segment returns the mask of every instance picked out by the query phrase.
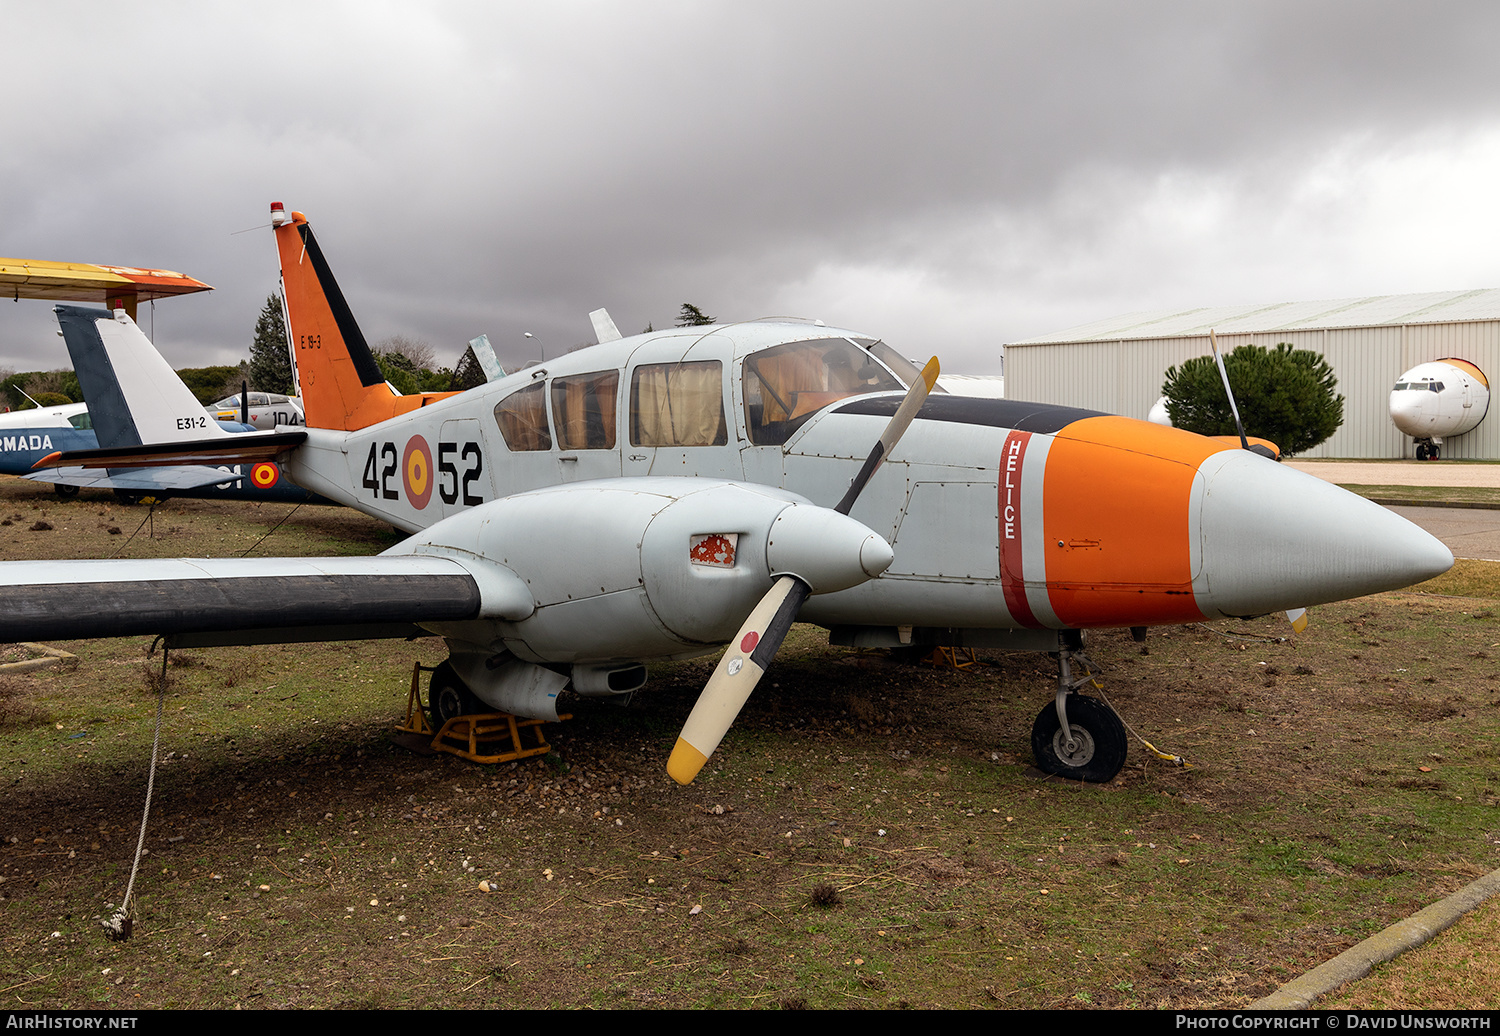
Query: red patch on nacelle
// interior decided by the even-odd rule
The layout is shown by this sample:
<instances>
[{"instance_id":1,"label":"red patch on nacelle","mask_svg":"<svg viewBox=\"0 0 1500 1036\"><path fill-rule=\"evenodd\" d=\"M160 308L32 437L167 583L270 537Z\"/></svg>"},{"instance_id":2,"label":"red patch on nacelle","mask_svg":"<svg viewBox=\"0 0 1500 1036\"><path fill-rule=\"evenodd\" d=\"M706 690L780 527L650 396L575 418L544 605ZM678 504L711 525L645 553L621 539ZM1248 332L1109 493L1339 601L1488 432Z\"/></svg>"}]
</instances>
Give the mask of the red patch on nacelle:
<instances>
[{"instance_id":1,"label":"red patch on nacelle","mask_svg":"<svg viewBox=\"0 0 1500 1036\"><path fill-rule=\"evenodd\" d=\"M701 536L693 536L690 540L690 560L693 564L728 568L734 566L735 561L737 534L709 534Z\"/></svg>"}]
</instances>

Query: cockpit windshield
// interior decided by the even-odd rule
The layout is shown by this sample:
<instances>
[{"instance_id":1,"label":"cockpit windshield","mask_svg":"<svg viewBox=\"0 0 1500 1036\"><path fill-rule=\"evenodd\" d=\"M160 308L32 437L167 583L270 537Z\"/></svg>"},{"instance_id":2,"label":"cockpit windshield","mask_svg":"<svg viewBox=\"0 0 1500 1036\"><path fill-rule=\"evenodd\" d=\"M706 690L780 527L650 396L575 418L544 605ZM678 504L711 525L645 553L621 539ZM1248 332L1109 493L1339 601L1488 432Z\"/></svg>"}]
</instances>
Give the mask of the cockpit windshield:
<instances>
[{"instance_id":1,"label":"cockpit windshield","mask_svg":"<svg viewBox=\"0 0 1500 1036\"><path fill-rule=\"evenodd\" d=\"M885 391L904 391L905 386L865 351L844 338L825 338L787 344L751 354L743 364L743 389L749 437L757 445L782 445L809 416L841 398L865 393Z\"/></svg>"}]
</instances>

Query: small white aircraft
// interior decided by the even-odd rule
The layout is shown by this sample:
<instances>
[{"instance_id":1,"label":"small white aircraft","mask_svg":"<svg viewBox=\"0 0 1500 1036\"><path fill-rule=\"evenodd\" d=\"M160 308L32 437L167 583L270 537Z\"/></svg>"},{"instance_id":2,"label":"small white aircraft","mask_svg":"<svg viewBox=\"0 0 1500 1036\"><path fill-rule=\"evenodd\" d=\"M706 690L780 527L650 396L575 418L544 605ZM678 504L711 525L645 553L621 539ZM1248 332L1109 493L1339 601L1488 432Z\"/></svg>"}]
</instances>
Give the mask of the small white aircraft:
<instances>
[{"instance_id":1,"label":"small white aircraft","mask_svg":"<svg viewBox=\"0 0 1500 1036\"><path fill-rule=\"evenodd\" d=\"M1480 369L1468 361L1450 357L1420 364L1401 375L1390 393L1389 413L1397 429L1414 439L1416 460L1439 459L1444 440L1470 431L1480 423L1486 415L1490 396L1487 379Z\"/></svg>"},{"instance_id":2,"label":"small white aircraft","mask_svg":"<svg viewBox=\"0 0 1500 1036\"><path fill-rule=\"evenodd\" d=\"M228 396L204 408L218 421L239 422L249 425L258 430L268 430L283 426L299 426L304 422L300 400L283 394L255 391L245 391L240 394Z\"/></svg>"},{"instance_id":3,"label":"small white aircraft","mask_svg":"<svg viewBox=\"0 0 1500 1036\"><path fill-rule=\"evenodd\" d=\"M649 661L702 655L729 643L667 764L675 780L690 782L715 749L795 619L826 626L834 643L863 646L944 645L1047 651L1059 657L1058 687L1031 731L1039 767L1070 778L1107 782L1121 767L1128 749L1123 724L1104 702L1075 693L1084 631L1260 615L1409 585L1447 570L1453 555L1433 537L1377 505L1237 447L1147 422L1047 404L927 393L937 376L936 360L921 370L868 334L785 320L671 329L624 339L608 325L600 343L458 394L396 395L383 379L304 216L271 209L307 427L290 433L281 454L297 483L414 533L378 558L0 563L0 633L7 641L168 633L168 646L440 634L451 650L429 693L437 718L488 708L552 719L558 692L622 696L644 685ZM235 442L184 445L182 456L233 458Z\"/></svg>"}]
</instances>

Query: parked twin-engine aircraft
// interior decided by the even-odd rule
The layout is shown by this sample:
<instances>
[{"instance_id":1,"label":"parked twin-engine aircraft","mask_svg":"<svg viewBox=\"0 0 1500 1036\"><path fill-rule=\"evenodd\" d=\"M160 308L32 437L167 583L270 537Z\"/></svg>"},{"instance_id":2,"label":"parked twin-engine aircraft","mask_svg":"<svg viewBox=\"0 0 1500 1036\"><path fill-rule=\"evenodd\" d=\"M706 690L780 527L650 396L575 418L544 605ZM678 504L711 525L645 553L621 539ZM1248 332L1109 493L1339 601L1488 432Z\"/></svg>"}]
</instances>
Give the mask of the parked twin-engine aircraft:
<instances>
[{"instance_id":1,"label":"parked twin-engine aircraft","mask_svg":"<svg viewBox=\"0 0 1500 1036\"><path fill-rule=\"evenodd\" d=\"M1417 460L1439 459L1444 439L1460 435L1475 428L1486 416L1490 393L1486 377L1478 367L1468 361L1456 358L1445 358L1420 364L1402 374L1390 393L1389 412L1393 422L1399 431L1414 438L1415 454Z\"/></svg>"},{"instance_id":2,"label":"parked twin-engine aircraft","mask_svg":"<svg viewBox=\"0 0 1500 1036\"><path fill-rule=\"evenodd\" d=\"M1150 423L1055 405L925 394L936 376L864 333L780 320L684 328L607 341L459 394L395 395L383 379L304 216L272 213L307 427L282 453L296 482L414 533L378 558L109 562L18 562L0 565L6 640L167 634L172 645L408 635L418 627L445 637L451 656L434 677L430 699L439 718L486 707L549 719L565 686L587 697L626 694L645 684L647 662L727 649L673 753L669 773L686 783L712 752L794 619L826 626L837 644L954 645L1051 651L1059 656L1059 687L1032 730L1039 766L1067 777L1107 781L1126 757L1125 730L1106 704L1077 694L1070 668L1086 630L1258 615L1404 586L1447 570L1453 557L1439 541L1377 505L1244 450Z\"/></svg>"}]
</instances>

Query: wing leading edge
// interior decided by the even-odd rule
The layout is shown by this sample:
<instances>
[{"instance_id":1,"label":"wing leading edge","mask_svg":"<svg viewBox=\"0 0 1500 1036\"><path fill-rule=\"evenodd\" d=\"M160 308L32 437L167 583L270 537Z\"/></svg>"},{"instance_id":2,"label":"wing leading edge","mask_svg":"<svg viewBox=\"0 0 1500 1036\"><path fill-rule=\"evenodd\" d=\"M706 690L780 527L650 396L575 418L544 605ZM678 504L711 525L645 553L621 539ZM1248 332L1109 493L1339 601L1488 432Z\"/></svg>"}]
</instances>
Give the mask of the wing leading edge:
<instances>
[{"instance_id":1,"label":"wing leading edge","mask_svg":"<svg viewBox=\"0 0 1500 1036\"><path fill-rule=\"evenodd\" d=\"M488 605L476 579L460 562L440 556L361 558L269 558L11 562L0 569L6 606L0 619L0 632L8 642L168 634L173 646L423 635L416 623L470 620L496 608L530 608L530 599L518 577L504 592L516 601Z\"/></svg>"}]
</instances>

